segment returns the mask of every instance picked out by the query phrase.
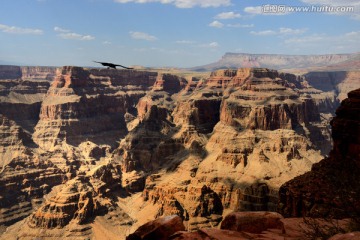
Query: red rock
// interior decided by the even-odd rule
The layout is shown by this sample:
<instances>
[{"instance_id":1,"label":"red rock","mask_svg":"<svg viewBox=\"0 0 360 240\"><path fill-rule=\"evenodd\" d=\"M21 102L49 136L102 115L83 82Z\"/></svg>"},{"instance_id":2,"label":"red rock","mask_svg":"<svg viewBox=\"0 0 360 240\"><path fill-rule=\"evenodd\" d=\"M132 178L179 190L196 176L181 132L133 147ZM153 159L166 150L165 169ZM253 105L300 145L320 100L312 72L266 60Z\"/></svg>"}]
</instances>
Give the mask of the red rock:
<instances>
[{"instance_id":1,"label":"red rock","mask_svg":"<svg viewBox=\"0 0 360 240\"><path fill-rule=\"evenodd\" d=\"M356 240L360 239L360 232L353 232L349 233L343 234L338 234L330 238L329 240Z\"/></svg>"},{"instance_id":2,"label":"red rock","mask_svg":"<svg viewBox=\"0 0 360 240\"><path fill-rule=\"evenodd\" d=\"M226 53L221 59L216 62L206 65L193 68L194 70L207 71L211 71L215 69L224 68L251 67L267 67L277 69L290 69L307 68L322 67L332 65L338 69L344 70L345 69L359 69L355 67L359 66L358 59L359 53L347 54L337 54L315 55L290 55L268 54L257 54L235 53Z\"/></svg>"},{"instance_id":3,"label":"red rock","mask_svg":"<svg viewBox=\"0 0 360 240\"><path fill-rule=\"evenodd\" d=\"M336 112L337 116L331 121L332 129L332 136L334 141L334 145L329 157L324 159L318 163L313 165L312 170L282 185L279 191L280 200L278 208L281 213L287 217L296 217L305 216L322 217L331 216L337 218L351 217L352 212L359 212L360 206L360 191L358 183L360 180L360 88L348 94L349 98L344 100Z\"/></svg>"},{"instance_id":4,"label":"red rock","mask_svg":"<svg viewBox=\"0 0 360 240\"><path fill-rule=\"evenodd\" d=\"M175 215L170 215L172 216L167 216L159 218L153 221L147 223L139 227L134 233L129 235L126 239L127 240L167 240L173 234L178 231L183 231L185 230L185 226L183 224L182 220L179 216Z\"/></svg>"},{"instance_id":5,"label":"red rock","mask_svg":"<svg viewBox=\"0 0 360 240\"><path fill-rule=\"evenodd\" d=\"M284 218L280 214L273 212L233 212L225 217L221 224L221 229L225 229L235 231L240 231L252 233L260 233L269 229L279 229L284 231L284 224L280 220Z\"/></svg>"},{"instance_id":6,"label":"red rock","mask_svg":"<svg viewBox=\"0 0 360 240\"><path fill-rule=\"evenodd\" d=\"M208 229L201 229L194 232L180 232L176 233L169 238L169 240L247 240L251 238L247 234L228 230L212 229L206 228Z\"/></svg>"}]
</instances>

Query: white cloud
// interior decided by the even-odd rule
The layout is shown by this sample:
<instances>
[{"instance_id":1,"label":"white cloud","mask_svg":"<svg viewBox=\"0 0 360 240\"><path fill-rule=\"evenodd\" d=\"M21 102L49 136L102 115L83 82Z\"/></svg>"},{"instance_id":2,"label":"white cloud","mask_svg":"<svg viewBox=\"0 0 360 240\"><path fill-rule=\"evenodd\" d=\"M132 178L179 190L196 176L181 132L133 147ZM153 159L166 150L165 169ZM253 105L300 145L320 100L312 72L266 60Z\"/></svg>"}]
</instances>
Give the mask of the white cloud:
<instances>
[{"instance_id":1,"label":"white cloud","mask_svg":"<svg viewBox=\"0 0 360 240\"><path fill-rule=\"evenodd\" d=\"M251 28L255 26L254 24L242 24L238 23L236 24L229 24L225 25L228 27L239 28Z\"/></svg>"},{"instance_id":2,"label":"white cloud","mask_svg":"<svg viewBox=\"0 0 360 240\"><path fill-rule=\"evenodd\" d=\"M217 47L220 45L216 42L211 42L209 45L209 47Z\"/></svg>"},{"instance_id":3,"label":"white cloud","mask_svg":"<svg viewBox=\"0 0 360 240\"><path fill-rule=\"evenodd\" d=\"M103 41L102 44L106 45L110 45L113 44L109 41Z\"/></svg>"},{"instance_id":4,"label":"white cloud","mask_svg":"<svg viewBox=\"0 0 360 240\"><path fill-rule=\"evenodd\" d=\"M238 13L230 12L223 12L215 16L215 19L230 19L239 18L242 16Z\"/></svg>"},{"instance_id":5,"label":"white cloud","mask_svg":"<svg viewBox=\"0 0 360 240\"><path fill-rule=\"evenodd\" d=\"M212 22L209 24L210 27L221 28L225 25L224 24L216 20Z\"/></svg>"},{"instance_id":6,"label":"white cloud","mask_svg":"<svg viewBox=\"0 0 360 240\"><path fill-rule=\"evenodd\" d=\"M131 30L130 35L133 39L143 40L152 41L157 40L157 38L156 37L149 34L142 32L132 31Z\"/></svg>"},{"instance_id":7,"label":"white cloud","mask_svg":"<svg viewBox=\"0 0 360 240\"><path fill-rule=\"evenodd\" d=\"M250 34L260 36L278 35L280 36L291 35L300 35L306 32L307 30L306 28L300 29L296 29L281 27L278 31L272 30L255 31L251 31Z\"/></svg>"},{"instance_id":8,"label":"white cloud","mask_svg":"<svg viewBox=\"0 0 360 240\"><path fill-rule=\"evenodd\" d=\"M70 30L61 28L56 26L54 27L54 31L59 32L65 33L68 32L72 32Z\"/></svg>"},{"instance_id":9,"label":"white cloud","mask_svg":"<svg viewBox=\"0 0 360 240\"><path fill-rule=\"evenodd\" d=\"M26 28L22 28L14 26L10 26L2 24L0 24L0 31L7 33L18 34L26 34L39 35L43 34L43 30L37 29Z\"/></svg>"},{"instance_id":10,"label":"white cloud","mask_svg":"<svg viewBox=\"0 0 360 240\"><path fill-rule=\"evenodd\" d=\"M148 3L155 2L163 4L172 4L179 8L190 8L199 6L204 8L211 7L229 6L231 4L231 0L114 0L115 2L122 3L132 3L130 2L137 3Z\"/></svg>"},{"instance_id":11,"label":"white cloud","mask_svg":"<svg viewBox=\"0 0 360 240\"><path fill-rule=\"evenodd\" d=\"M322 41L326 42L326 37L323 35L313 34L315 35L306 36L299 38L299 37L287 39L284 42L284 43L289 44L309 43L324 42Z\"/></svg>"},{"instance_id":12,"label":"white cloud","mask_svg":"<svg viewBox=\"0 0 360 240\"><path fill-rule=\"evenodd\" d=\"M296 47L298 49L306 51L309 51L309 49L313 49L315 51L323 50L323 52L330 52L335 49L339 49L344 52L360 52L360 47L358 43L360 42L360 31L354 31L339 35L316 34L300 37L295 37L284 40L284 45L292 49Z\"/></svg>"},{"instance_id":13,"label":"white cloud","mask_svg":"<svg viewBox=\"0 0 360 240\"><path fill-rule=\"evenodd\" d=\"M194 41L186 40L180 40L176 41L176 43L181 44L191 44L196 43Z\"/></svg>"},{"instance_id":14,"label":"white cloud","mask_svg":"<svg viewBox=\"0 0 360 240\"><path fill-rule=\"evenodd\" d=\"M57 35L63 39L70 40L75 40L88 41L93 40L96 38L90 35L84 35L77 33L73 32L70 30L55 26L54 29L54 31L60 33Z\"/></svg>"},{"instance_id":15,"label":"white cloud","mask_svg":"<svg viewBox=\"0 0 360 240\"><path fill-rule=\"evenodd\" d=\"M262 6L249 6L244 8L244 12L252 14L260 14L264 13L262 11Z\"/></svg>"},{"instance_id":16,"label":"white cloud","mask_svg":"<svg viewBox=\"0 0 360 240\"><path fill-rule=\"evenodd\" d=\"M276 10L273 10L270 5L254 6L249 6L244 8L244 12L245 12L252 15L266 15L270 16L279 15L279 16L289 14L288 8L289 7L285 5L281 5L277 4L279 5L271 5L273 6L281 6L281 8L277 8Z\"/></svg>"},{"instance_id":17,"label":"white cloud","mask_svg":"<svg viewBox=\"0 0 360 240\"><path fill-rule=\"evenodd\" d=\"M279 29L279 34L286 35L297 35L305 33L308 30L305 28L300 29L284 28L283 27Z\"/></svg>"},{"instance_id":18,"label":"white cloud","mask_svg":"<svg viewBox=\"0 0 360 240\"><path fill-rule=\"evenodd\" d=\"M353 32L346 33L345 36L350 37L360 37L360 31L351 31Z\"/></svg>"},{"instance_id":19,"label":"white cloud","mask_svg":"<svg viewBox=\"0 0 360 240\"><path fill-rule=\"evenodd\" d=\"M212 43L202 44L201 43L200 47L209 48L216 48L220 45L216 42L210 42Z\"/></svg>"},{"instance_id":20,"label":"white cloud","mask_svg":"<svg viewBox=\"0 0 360 240\"><path fill-rule=\"evenodd\" d=\"M271 30L263 30L265 31L261 31L255 32L257 31L251 31L250 34L255 35L262 36L275 35L276 33L275 31Z\"/></svg>"},{"instance_id":21,"label":"white cloud","mask_svg":"<svg viewBox=\"0 0 360 240\"><path fill-rule=\"evenodd\" d=\"M90 35L83 35L76 33L70 32L68 33L61 33L57 36L59 36L64 39L71 40L77 40L86 41L93 40L96 38Z\"/></svg>"}]
</instances>

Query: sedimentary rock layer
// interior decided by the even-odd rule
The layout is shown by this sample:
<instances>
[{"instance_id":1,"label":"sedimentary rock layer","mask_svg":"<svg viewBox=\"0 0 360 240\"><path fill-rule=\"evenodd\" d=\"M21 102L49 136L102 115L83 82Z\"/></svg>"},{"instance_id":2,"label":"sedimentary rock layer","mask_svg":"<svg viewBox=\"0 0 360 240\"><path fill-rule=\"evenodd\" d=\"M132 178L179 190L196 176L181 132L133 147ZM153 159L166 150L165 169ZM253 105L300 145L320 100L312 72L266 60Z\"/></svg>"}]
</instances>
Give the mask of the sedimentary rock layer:
<instances>
[{"instance_id":1,"label":"sedimentary rock layer","mask_svg":"<svg viewBox=\"0 0 360 240\"><path fill-rule=\"evenodd\" d=\"M338 218L345 217L358 216L359 210L359 195L360 191L358 185L360 173L359 163L360 159L360 120L360 89L348 93L348 98L343 101L337 111L336 116L332 121L331 125L333 130L332 135L334 142L334 146L329 157L314 165L311 171L293 179L280 187L280 197L279 210L286 216L304 216L325 217L330 216Z\"/></svg>"},{"instance_id":2,"label":"sedimentary rock layer","mask_svg":"<svg viewBox=\"0 0 360 240\"><path fill-rule=\"evenodd\" d=\"M187 230L217 226L228 211L275 210L277 206L279 187L285 182L307 171L323 157L324 151L331 145L326 130L323 114L328 114L325 104L327 100L322 91L314 88L302 77L266 69L254 69L250 68L219 70L204 79L188 78L155 72L127 70L93 69L67 66L57 70L50 87L48 80L51 76L46 69L38 70L22 68L18 71L31 80L15 79L4 81L7 85L2 90L8 105L2 113L2 145L9 154L10 145L16 154L3 163L3 180L8 179L5 186L17 186L20 198L16 198L6 212L21 212L21 203L25 208L23 217L32 212L31 216L13 226L9 231L18 231L22 237L46 236L75 238L98 236L101 229L109 227L111 233L123 237L147 221L163 216L176 214L182 219ZM21 108L17 108L14 99L24 99L29 96L37 106L32 115ZM14 116L20 115L17 109L24 111L35 124L28 126ZM17 173L25 179L26 184L17 185L17 178L6 178L10 173L13 177ZM32 91L27 82L37 83L37 92Z\"/></svg>"}]
</instances>

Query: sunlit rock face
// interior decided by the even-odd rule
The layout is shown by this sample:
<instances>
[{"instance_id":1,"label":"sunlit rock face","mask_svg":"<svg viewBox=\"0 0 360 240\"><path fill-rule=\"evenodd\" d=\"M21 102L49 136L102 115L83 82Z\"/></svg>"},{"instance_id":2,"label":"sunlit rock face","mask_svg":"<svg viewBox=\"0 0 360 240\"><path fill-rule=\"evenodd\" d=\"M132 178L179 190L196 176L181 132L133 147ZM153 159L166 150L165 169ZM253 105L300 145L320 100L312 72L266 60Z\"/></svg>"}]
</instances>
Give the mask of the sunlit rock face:
<instances>
[{"instance_id":1,"label":"sunlit rock face","mask_svg":"<svg viewBox=\"0 0 360 240\"><path fill-rule=\"evenodd\" d=\"M286 216L295 216L333 217L337 218L348 217L356 215L359 210L359 198L360 192L358 184L360 170L359 166L360 156L360 140L359 136L360 130L360 89L356 89L348 94L348 98L342 101L341 105L336 112L336 116L331 123L333 131L332 134L334 145L329 157L326 158L313 166L311 171L293 179L280 187L280 195L279 210Z\"/></svg>"},{"instance_id":2,"label":"sunlit rock face","mask_svg":"<svg viewBox=\"0 0 360 240\"><path fill-rule=\"evenodd\" d=\"M1 137L2 171L0 179L6 187L0 201L6 201L6 207L23 213L15 217L7 215L6 219L26 219L13 226L12 231L18 231L22 237L47 236L91 237L97 235L103 227L123 238L142 224L161 216L178 215L183 220L186 229L191 230L218 225L229 211L273 211L277 209L278 189L285 182L310 170L312 165L324 157L331 145L327 114L331 115L332 98L321 90L313 88L304 77L262 68L249 68L218 70L203 78L195 77L185 78L171 74L136 70L93 69L69 66L51 70L44 68L14 68L8 78L0 81L1 87L0 131Z\"/></svg>"},{"instance_id":3,"label":"sunlit rock face","mask_svg":"<svg viewBox=\"0 0 360 240\"><path fill-rule=\"evenodd\" d=\"M315 55L292 55L270 54L258 54L236 53L226 53L221 59L216 62L202 66L192 68L193 70L200 71L213 71L217 69L236 68L267 68L280 70L281 69L289 70L298 69L305 69L309 68L312 69L317 68L322 70L320 71L333 70L354 70L358 69L359 63L359 53L347 54L337 54Z\"/></svg>"}]
</instances>

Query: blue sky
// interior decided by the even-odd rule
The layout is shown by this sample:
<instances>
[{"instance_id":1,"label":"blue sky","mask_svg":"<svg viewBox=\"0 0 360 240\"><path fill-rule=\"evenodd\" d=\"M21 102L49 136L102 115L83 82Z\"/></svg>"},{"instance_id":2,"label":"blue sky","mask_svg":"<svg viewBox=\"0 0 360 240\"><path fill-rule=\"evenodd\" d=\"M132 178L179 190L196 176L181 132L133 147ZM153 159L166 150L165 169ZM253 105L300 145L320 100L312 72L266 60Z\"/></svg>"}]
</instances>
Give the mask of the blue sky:
<instances>
[{"instance_id":1,"label":"blue sky","mask_svg":"<svg viewBox=\"0 0 360 240\"><path fill-rule=\"evenodd\" d=\"M190 67L202 65L217 61L227 52L282 54L319 54L360 52L360 0L354 0L192 0L1 0L0 15L0 63L13 63L27 65L35 65L60 66L64 65L97 66L91 60L114 62L125 65L139 65L151 67L169 66L182 67ZM354 7L349 12L339 11L312 10L317 12L305 12L301 8L298 13L288 8L301 6L305 7L320 6L337 7ZM271 8L266 8L265 4L272 4ZM274 6L279 7L274 11Z\"/></svg>"}]
</instances>

